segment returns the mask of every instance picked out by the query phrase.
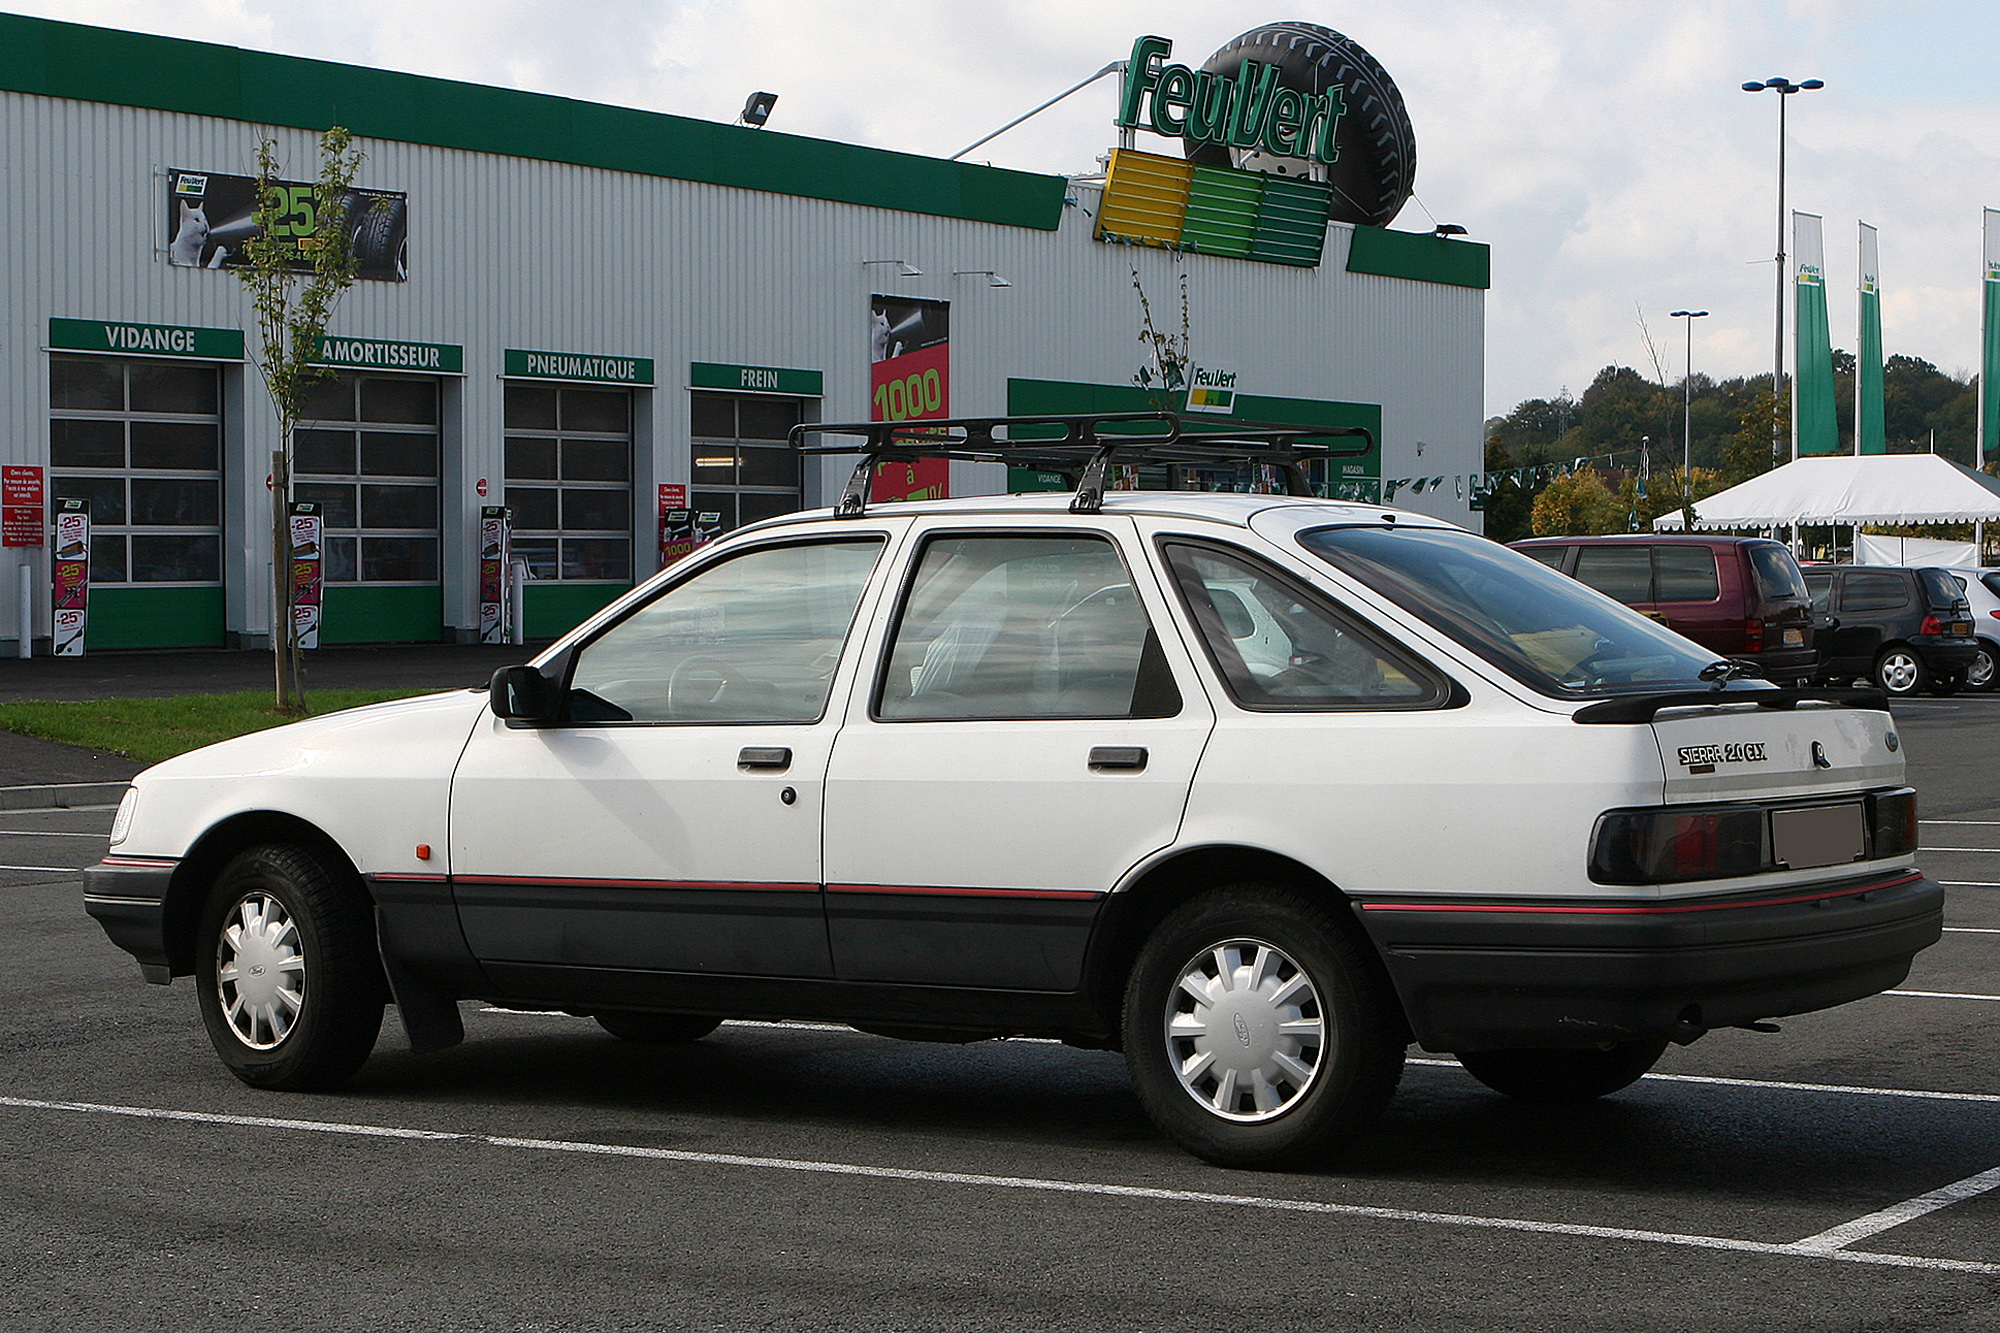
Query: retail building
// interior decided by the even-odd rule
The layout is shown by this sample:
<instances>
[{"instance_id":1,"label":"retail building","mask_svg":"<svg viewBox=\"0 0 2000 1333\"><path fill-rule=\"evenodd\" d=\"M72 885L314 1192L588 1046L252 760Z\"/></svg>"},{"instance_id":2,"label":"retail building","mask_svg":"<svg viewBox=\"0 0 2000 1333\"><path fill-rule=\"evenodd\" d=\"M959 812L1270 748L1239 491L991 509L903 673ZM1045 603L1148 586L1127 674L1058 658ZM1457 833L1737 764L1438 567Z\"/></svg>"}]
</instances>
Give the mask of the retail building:
<instances>
[{"instance_id":1,"label":"retail building","mask_svg":"<svg viewBox=\"0 0 2000 1333\"><path fill-rule=\"evenodd\" d=\"M1126 180L1163 170L1184 241L1114 222L1104 179L1036 175L528 93L41 20L0 15L0 186L15 208L13 259L0 268L0 463L7 466L8 545L0 553L0 653L16 650L24 564L37 652L50 649L57 506L89 501L89 649L268 644L271 615L269 472L278 429L256 369L250 302L234 273L258 142L268 134L295 180L317 176L319 130L345 125L365 152L354 213L364 271L338 308L320 357L339 372L316 393L296 444L294 497L321 506L325 643L430 642L479 634L481 509L508 506L514 555L528 566L527 633L557 634L703 535L835 498L852 462L798 458L783 442L796 423L1185 405L1187 391L1160 385L1149 327L1203 373L1219 417L1369 427L1380 447L1328 481L1361 492L1382 478L1470 475L1480 463L1485 248L1467 241L1335 222L1283 232L1276 184L1237 234L1199 231L1203 194L1249 172L1191 176L1168 158L1128 153ZM894 484L969 495L1010 485L999 467L957 463ZM1400 502L1476 526L1464 485L1436 484Z\"/></svg>"}]
</instances>

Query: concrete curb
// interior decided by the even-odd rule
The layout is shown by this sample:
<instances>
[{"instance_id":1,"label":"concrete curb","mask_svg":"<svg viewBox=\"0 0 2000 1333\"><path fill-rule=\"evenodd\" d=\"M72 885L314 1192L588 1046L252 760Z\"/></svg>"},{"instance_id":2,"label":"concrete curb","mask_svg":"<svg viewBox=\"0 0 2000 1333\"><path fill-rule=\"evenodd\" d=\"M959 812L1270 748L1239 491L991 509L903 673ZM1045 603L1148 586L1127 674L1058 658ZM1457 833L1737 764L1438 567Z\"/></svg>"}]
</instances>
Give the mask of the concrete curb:
<instances>
[{"instance_id":1,"label":"concrete curb","mask_svg":"<svg viewBox=\"0 0 2000 1333\"><path fill-rule=\"evenodd\" d=\"M0 811L116 805L121 800L129 782L105 783L53 784L0 787Z\"/></svg>"}]
</instances>

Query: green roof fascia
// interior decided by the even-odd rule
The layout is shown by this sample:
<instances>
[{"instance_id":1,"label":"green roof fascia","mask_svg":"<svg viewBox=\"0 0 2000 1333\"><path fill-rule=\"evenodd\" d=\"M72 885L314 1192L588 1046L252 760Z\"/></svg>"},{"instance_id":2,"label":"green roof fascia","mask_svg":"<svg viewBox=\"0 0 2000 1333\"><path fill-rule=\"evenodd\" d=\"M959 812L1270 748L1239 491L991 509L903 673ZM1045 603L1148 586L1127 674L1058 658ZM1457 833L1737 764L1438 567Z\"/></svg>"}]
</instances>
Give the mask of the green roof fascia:
<instances>
[{"instance_id":1,"label":"green roof fascia","mask_svg":"<svg viewBox=\"0 0 2000 1333\"><path fill-rule=\"evenodd\" d=\"M899 211L1051 231L1059 226L1067 185L1064 178L932 158L540 94L17 15L0 15L0 90L318 131L338 123L361 137L534 159Z\"/></svg>"},{"instance_id":2,"label":"green roof fascia","mask_svg":"<svg viewBox=\"0 0 2000 1333\"><path fill-rule=\"evenodd\" d=\"M1482 243L1440 237L1427 233L1401 232L1357 224L1349 253L1346 271L1486 290L1490 288L1490 248Z\"/></svg>"}]
</instances>

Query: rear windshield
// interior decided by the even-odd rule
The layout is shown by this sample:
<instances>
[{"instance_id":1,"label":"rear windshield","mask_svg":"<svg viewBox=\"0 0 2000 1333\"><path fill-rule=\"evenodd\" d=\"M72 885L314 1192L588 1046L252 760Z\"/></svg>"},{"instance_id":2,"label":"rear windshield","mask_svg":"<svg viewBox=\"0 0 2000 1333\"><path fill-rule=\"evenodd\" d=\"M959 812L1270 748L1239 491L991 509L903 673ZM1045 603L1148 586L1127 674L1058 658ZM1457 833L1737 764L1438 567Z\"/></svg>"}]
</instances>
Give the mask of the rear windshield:
<instances>
[{"instance_id":1,"label":"rear windshield","mask_svg":"<svg viewBox=\"0 0 2000 1333\"><path fill-rule=\"evenodd\" d=\"M1522 554L1466 531L1373 525L1320 528L1299 535L1306 550L1388 598L1530 688L1557 698L1584 698L1669 688L1702 688L1698 672L1717 661L1716 655L1645 617Z\"/></svg>"},{"instance_id":2,"label":"rear windshield","mask_svg":"<svg viewBox=\"0 0 2000 1333\"><path fill-rule=\"evenodd\" d=\"M1965 591L1949 573L1939 568L1924 568L1917 571L1918 578L1925 591L1930 604L1934 606L1949 607L1965 599Z\"/></svg>"},{"instance_id":3,"label":"rear windshield","mask_svg":"<svg viewBox=\"0 0 2000 1333\"><path fill-rule=\"evenodd\" d=\"M1795 559L1785 547L1773 541L1747 544L1747 551L1761 600L1768 601L1808 597L1807 591Z\"/></svg>"}]
</instances>

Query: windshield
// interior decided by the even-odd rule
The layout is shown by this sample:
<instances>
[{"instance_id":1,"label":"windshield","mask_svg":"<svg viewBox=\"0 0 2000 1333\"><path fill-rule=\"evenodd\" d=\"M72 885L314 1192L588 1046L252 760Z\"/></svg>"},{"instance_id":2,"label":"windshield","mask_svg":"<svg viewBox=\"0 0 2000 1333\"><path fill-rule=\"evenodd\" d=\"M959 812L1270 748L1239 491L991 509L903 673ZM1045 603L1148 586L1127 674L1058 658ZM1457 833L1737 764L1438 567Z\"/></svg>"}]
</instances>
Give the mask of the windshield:
<instances>
[{"instance_id":1,"label":"windshield","mask_svg":"<svg viewBox=\"0 0 2000 1333\"><path fill-rule=\"evenodd\" d=\"M1466 531L1377 525L1322 528L1299 535L1309 552L1382 594L1537 692L1561 698L1581 698L1673 688L1706 689L1698 673L1717 662L1717 655L1583 585L1515 551Z\"/></svg>"}]
</instances>

